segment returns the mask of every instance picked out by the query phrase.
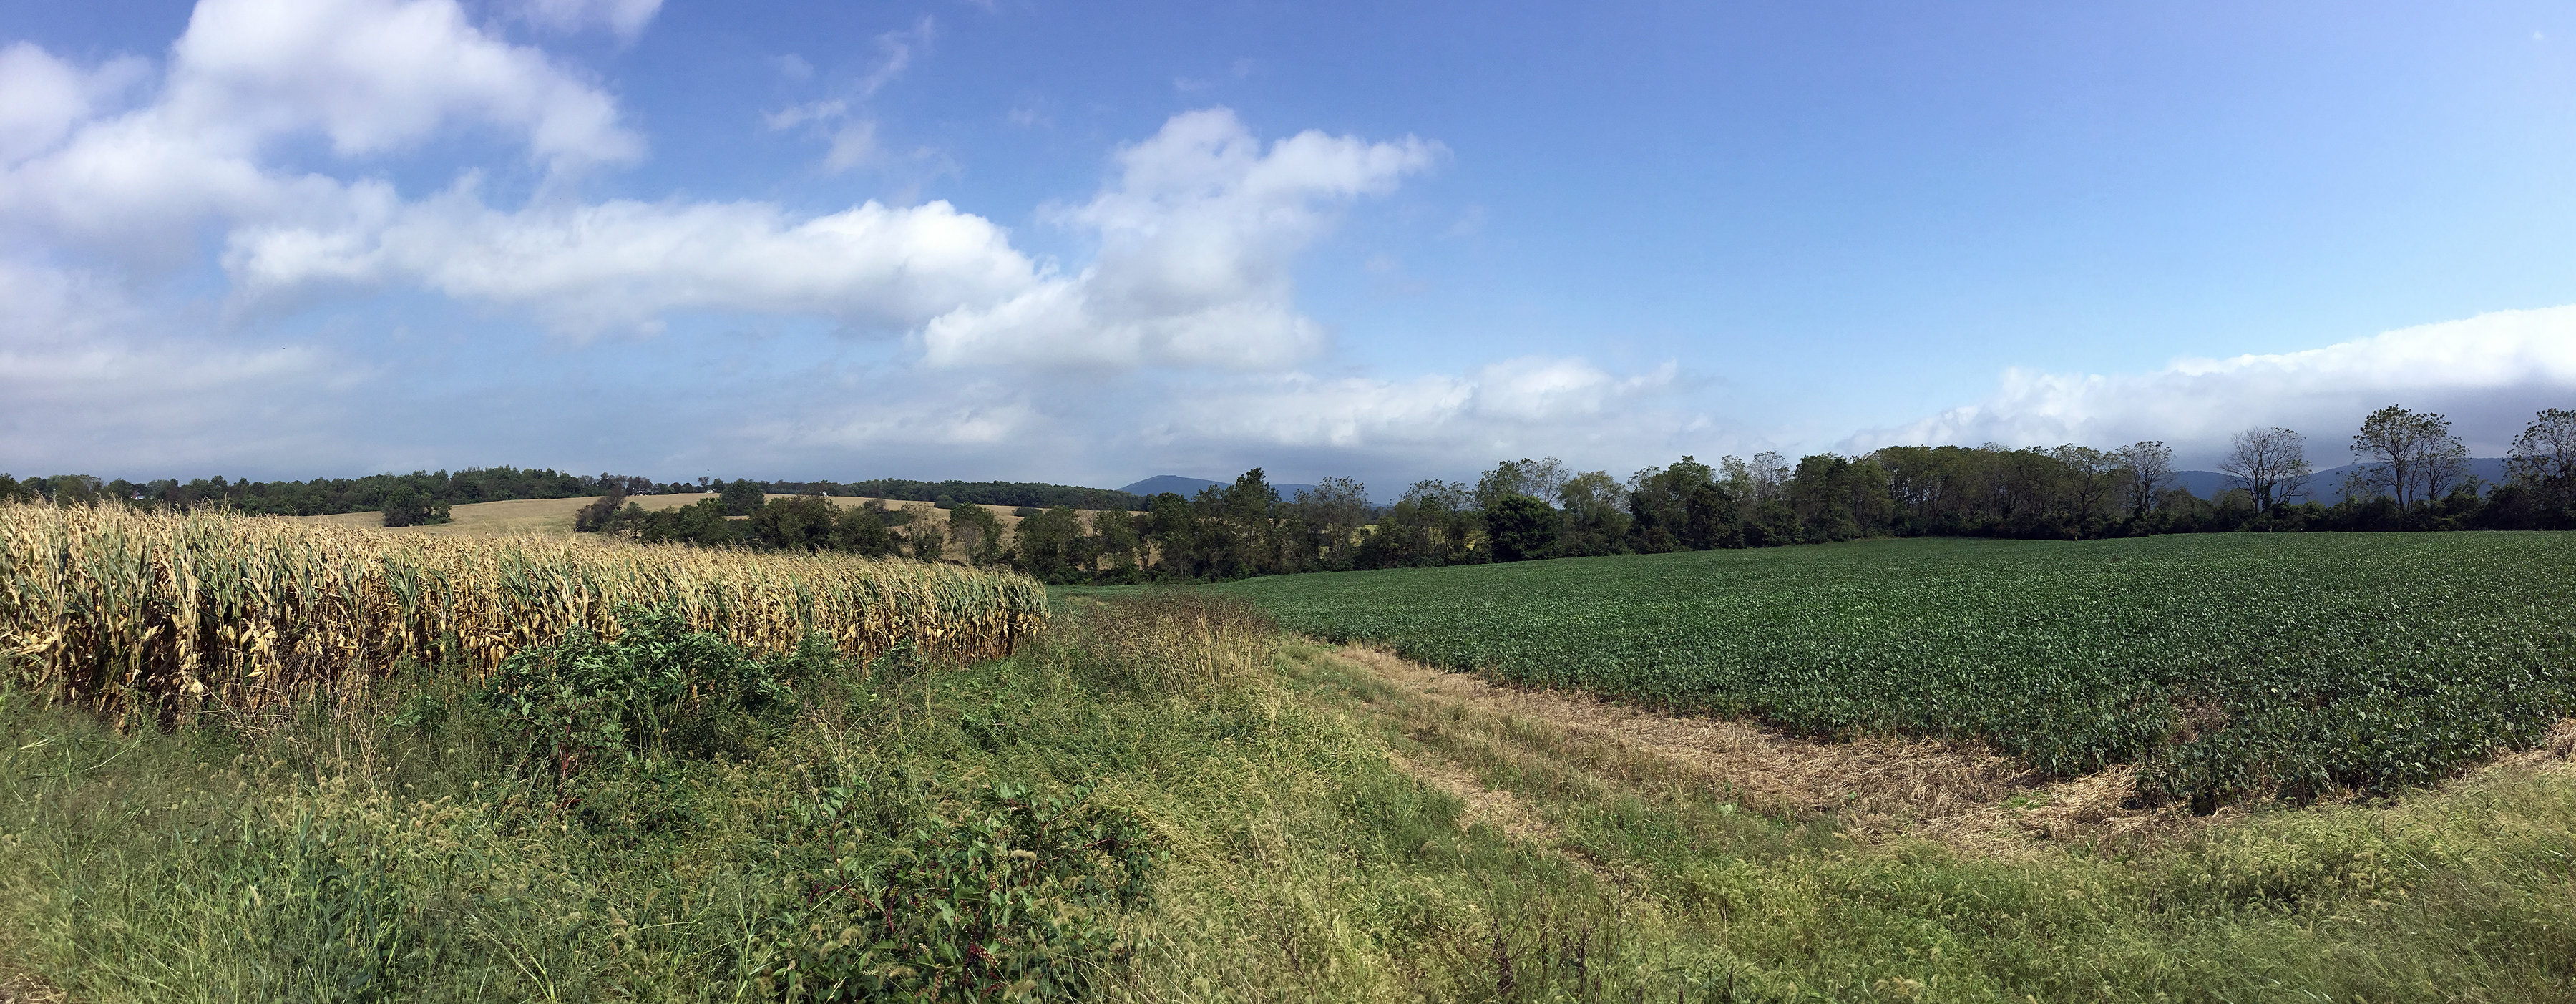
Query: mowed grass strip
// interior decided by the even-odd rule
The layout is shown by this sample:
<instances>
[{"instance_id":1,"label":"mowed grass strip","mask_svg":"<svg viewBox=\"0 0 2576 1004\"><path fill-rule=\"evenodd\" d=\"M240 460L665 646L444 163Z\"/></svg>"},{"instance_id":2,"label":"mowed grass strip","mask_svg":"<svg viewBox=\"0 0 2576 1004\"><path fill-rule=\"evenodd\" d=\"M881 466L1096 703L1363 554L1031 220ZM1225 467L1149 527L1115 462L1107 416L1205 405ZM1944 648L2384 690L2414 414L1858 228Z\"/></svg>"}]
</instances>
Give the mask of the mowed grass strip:
<instances>
[{"instance_id":1,"label":"mowed grass strip","mask_svg":"<svg viewBox=\"0 0 2576 1004\"><path fill-rule=\"evenodd\" d=\"M846 656L865 659L906 641L921 650L963 657L1000 656L1043 624L1045 588L1027 577L947 566L852 557L659 546L605 547L576 538L452 539L410 537L213 512L151 513L117 507L69 508L0 505L0 646L22 688L122 715L144 709L170 716L216 701L241 711L268 708L299 691L360 683L406 662L488 671L514 650L555 643L577 629L614 639L621 604L661 605L678 611L693 629L712 631L753 652L784 652L813 632L825 633Z\"/></svg>"},{"instance_id":2,"label":"mowed grass strip","mask_svg":"<svg viewBox=\"0 0 2576 1004\"><path fill-rule=\"evenodd\" d=\"M1270 609L1289 627L1324 639L1385 642L1409 658L1528 684L1577 688L1666 708L1763 719L1808 734L1906 733L1982 739L2061 777L2138 764L2142 793L2210 807L2251 797L2306 799L2335 788L2377 792L2426 783L2502 751L2527 748L2576 708L2576 536L2545 533L2197 535L2078 543L1916 540L1255 579L1219 587Z\"/></svg>"}]
</instances>

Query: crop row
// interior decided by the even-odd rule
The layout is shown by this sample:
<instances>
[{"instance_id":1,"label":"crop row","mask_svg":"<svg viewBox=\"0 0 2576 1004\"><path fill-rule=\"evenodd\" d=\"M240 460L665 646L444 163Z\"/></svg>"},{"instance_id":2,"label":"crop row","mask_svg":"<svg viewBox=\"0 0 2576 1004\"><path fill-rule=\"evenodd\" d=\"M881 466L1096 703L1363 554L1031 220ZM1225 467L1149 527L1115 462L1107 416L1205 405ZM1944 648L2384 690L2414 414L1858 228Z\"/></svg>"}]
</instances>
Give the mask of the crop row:
<instances>
[{"instance_id":1,"label":"crop row","mask_svg":"<svg viewBox=\"0 0 2576 1004\"><path fill-rule=\"evenodd\" d=\"M2423 783L2501 751L2527 747L2576 706L2576 534L2232 535L2087 542L1887 541L1789 551L1713 552L1254 580L1228 587L1270 608L1287 626L1328 638L1385 641L1412 658L1531 684L1579 688L1677 709L1754 717L1814 735L1896 732L1982 739L2058 776L2135 765L2143 793L2208 806L2259 794L2303 798L2331 785L2373 791Z\"/></svg>"}]
</instances>

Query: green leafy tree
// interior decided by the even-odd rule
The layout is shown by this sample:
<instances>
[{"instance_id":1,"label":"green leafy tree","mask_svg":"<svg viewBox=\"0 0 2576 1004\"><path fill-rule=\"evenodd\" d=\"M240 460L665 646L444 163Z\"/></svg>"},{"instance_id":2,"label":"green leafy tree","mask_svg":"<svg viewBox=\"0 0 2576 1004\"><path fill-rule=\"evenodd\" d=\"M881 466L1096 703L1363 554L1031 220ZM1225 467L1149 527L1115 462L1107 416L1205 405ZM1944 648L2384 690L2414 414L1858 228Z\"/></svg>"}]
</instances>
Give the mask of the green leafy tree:
<instances>
[{"instance_id":1,"label":"green leafy tree","mask_svg":"<svg viewBox=\"0 0 2576 1004\"><path fill-rule=\"evenodd\" d=\"M1091 553L1097 555L1104 567L1099 571L1111 581L1125 582L1134 579L1143 565L1143 536L1138 517L1126 511L1108 510L1093 513L1090 522L1092 536Z\"/></svg>"},{"instance_id":2,"label":"green leafy tree","mask_svg":"<svg viewBox=\"0 0 2576 1004\"><path fill-rule=\"evenodd\" d=\"M1568 556L1614 555L1624 549L1631 517L1621 507L1622 489L1605 471L1593 471L1571 476L1559 487L1558 496L1563 516L1563 529L1557 545L1558 553Z\"/></svg>"},{"instance_id":3,"label":"green leafy tree","mask_svg":"<svg viewBox=\"0 0 2576 1004\"><path fill-rule=\"evenodd\" d=\"M434 501L418 489L407 484L394 488L387 496L382 507L383 525L387 527L402 527L453 522L447 503Z\"/></svg>"},{"instance_id":4,"label":"green leafy tree","mask_svg":"<svg viewBox=\"0 0 2576 1004\"><path fill-rule=\"evenodd\" d=\"M948 531L959 547L968 563L979 567L1007 563L1009 554L1005 531L998 517L981 504L962 503L949 510Z\"/></svg>"},{"instance_id":5,"label":"green leafy tree","mask_svg":"<svg viewBox=\"0 0 2576 1004\"><path fill-rule=\"evenodd\" d=\"M916 503L905 507L905 512L910 517L903 528L905 551L916 560L935 564L945 559L948 536L945 524L929 516L934 511L930 506Z\"/></svg>"},{"instance_id":6,"label":"green leafy tree","mask_svg":"<svg viewBox=\"0 0 2576 1004\"><path fill-rule=\"evenodd\" d=\"M719 497L727 515L738 516L750 516L763 507L766 502L766 484L745 479L738 479L727 483L722 487Z\"/></svg>"},{"instance_id":7,"label":"green leafy tree","mask_svg":"<svg viewBox=\"0 0 2576 1004\"><path fill-rule=\"evenodd\" d=\"M1689 499L1699 488L1715 483L1716 470L1686 455L1673 465L1642 468L1629 479L1629 508L1638 551L1649 553L1660 553L1690 546L1686 528L1689 521Z\"/></svg>"},{"instance_id":8,"label":"green leafy tree","mask_svg":"<svg viewBox=\"0 0 2576 1004\"><path fill-rule=\"evenodd\" d=\"M1234 483L1218 490L1211 522L1224 531L1224 546L1212 555L1219 576L1226 578L1275 573L1281 568L1280 543L1283 520L1281 501L1276 489L1267 482L1263 468L1253 468L1238 477Z\"/></svg>"},{"instance_id":9,"label":"green leafy tree","mask_svg":"<svg viewBox=\"0 0 2576 1004\"><path fill-rule=\"evenodd\" d=\"M839 508L818 494L792 498L769 501L753 510L747 523L750 540L762 547L800 551L837 550L835 534L842 517Z\"/></svg>"},{"instance_id":10,"label":"green leafy tree","mask_svg":"<svg viewBox=\"0 0 2576 1004\"><path fill-rule=\"evenodd\" d=\"M650 543L685 543L703 546L719 546L744 543L748 540L748 522L728 519L722 499L703 499L690 505L648 512L639 512L632 531L637 539ZM630 504L630 511L641 509Z\"/></svg>"},{"instance_id":11,"label":"green leafy tree","mask_svg":"<svg viewBox=\"0 0 2576 1004\"><path fill-rule=\"evenodd\" d=\"M622 490L614 490L576 511L574 525L576 532L599 532L609 528L626 504L626 493Z\"/></svg>"},{"instance_id":12,"label":"green leafy tree","mask_svg":"<svg viewBox=\"0 0 2576 1004\"><path fill-rule=\"evenodd\" d=\"M1015 530L1011 562L1021 570L1049 583L1075 582L1084 570L1086 550L1080 515L1069 506L1056 506L1021 520Z\"/></svg>"},{"instance_id":13,"label":"green leafy tree","mask_svg":"<svg viewBox=\"0 0 2576 1004\"><path fill-rule=\"evenodd\" d=\"M1494 560L1502 562L1548 557L1561 529L1561 515L1545 502L1529 495L1513 494L1496 499L1484 511L1485 529L1492 544Z\"/></svg>"},{"instance_id":14,"label":"green leafy tree","mask_svg":"<svg viewBox=\"0 0 2576 1004\"><path fill-rule=\"evenodd\" d=\"M1362 529L1368 522L1371 511L1364 483L1346 477L1326 477L1314 487L1300 492L1291 505L1296 517L1311 529L1312 562L1322 568L1339 570L1353 568Z\"/></svg>"},{"instance_id":15,"label":"green leafy tree","mask_svg":"<svg viewBox=\"0 0 2576 1004\"><path fill-rule=\"evenodd\" d=\"M1201 548L1198 516L1190 501L1176 493L1164 492L1154 496L1148 503L1147 538L1153 547L1157 570L1166 577L1189 578L1195 576Z\"/></svg>"},{"instance_id":16,"label":"green leafy tree","mask_svg":"<svg viewBox=\"0 0 2576 1004\"><path fill-rule=\"evenodd\" d=\"M889 527L889 513L882 501L872 500L863 505L855 505L840 509L832 528L832 547L836 550L872 557L885 557L897 554L902 544Z\"/></svg>"},{"instance_id":17,"label":"green leafy tree","mask_svg":"<svg viewBox=\"0 0 2576 1004\"><path fill-rule=\"evenodd\" d=\"M2402 512L2441 496L2447 488L2468 476L2467 447L2450 432L2451 423L2445 416L2427 412L2415 412L2393 405L2368 415L2350 445L2354 456L2366 465L2357 475L2358 486L2366 493L2391 495Z\"/></svg>"}]
</instances>

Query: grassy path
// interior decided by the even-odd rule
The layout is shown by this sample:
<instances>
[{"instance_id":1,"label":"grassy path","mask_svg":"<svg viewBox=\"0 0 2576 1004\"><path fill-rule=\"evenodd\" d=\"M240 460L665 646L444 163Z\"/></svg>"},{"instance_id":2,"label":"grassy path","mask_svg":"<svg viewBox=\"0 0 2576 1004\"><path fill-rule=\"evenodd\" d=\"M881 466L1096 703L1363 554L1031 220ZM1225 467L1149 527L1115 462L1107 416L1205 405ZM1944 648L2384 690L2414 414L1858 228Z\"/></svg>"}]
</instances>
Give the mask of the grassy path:
<instances>
[{"instance_id":1,"label":"grassy path","mask_svg":"<svg viewBox=\"0 0 2576 1004\"><path fill-rule=\"evenodd\" d=\"M1628 928L1627 954L1664 959L1659 994L1687 987L1696 999L1959 1000L2571 1000L2570 883L2576 875L2576 721L2564 722L2544 746L2395 802L2193 814L2120 809L2125 772L2045 784L2014 773L1981 747L1887 740L1823 744L1728 722L1655 714L1560 693L1522 691L1412 664L1373 650L1310 643L1287 650L1287 678L1304 699L1377 729L1397 766L1467 805L1457 825L1531 847L1567 865L1557 916L1524 918L1527 927L1573 929L1614 916ZM1573 962L1544 935L1507 947L1556 972ZM1586 889L1599 898L1588 908L1567 908Z\"/></svg>"}]
</instances>

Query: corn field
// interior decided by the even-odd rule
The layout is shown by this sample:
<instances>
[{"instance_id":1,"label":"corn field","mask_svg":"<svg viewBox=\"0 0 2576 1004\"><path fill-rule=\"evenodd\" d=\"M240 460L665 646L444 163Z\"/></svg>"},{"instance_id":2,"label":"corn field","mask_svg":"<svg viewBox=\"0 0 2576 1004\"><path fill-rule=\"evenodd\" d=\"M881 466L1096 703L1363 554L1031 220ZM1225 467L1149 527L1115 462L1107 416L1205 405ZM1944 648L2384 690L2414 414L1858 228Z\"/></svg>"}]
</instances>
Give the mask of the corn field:
<instances>
[{"instance_id":1,"label":"corn field","mask_svg":"<svg viewBox=\"0 0 2576 1004\"><path fill-rule=\"evenodd\" d=\"M614 640L618 604L668 604L691 623L755 652L791 649L812 630L829 635L845 655L865 660L906 639L923 652L966 658L1003 655L1044 624L1045 588L1021 576L857 557L695 549L677 545L613 547L576 539L476 539L407 537L216 512L150 513L115 507L0 506L0 658L20 688L98 708L122 721L147 711L167 721L213 703L254 710L315 689L347 691L402 664L457 665L480 675L520 648L554 643L578 626Z\"/></svg>"}]
</instances>

